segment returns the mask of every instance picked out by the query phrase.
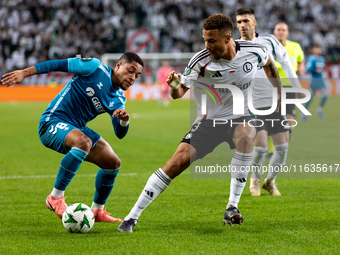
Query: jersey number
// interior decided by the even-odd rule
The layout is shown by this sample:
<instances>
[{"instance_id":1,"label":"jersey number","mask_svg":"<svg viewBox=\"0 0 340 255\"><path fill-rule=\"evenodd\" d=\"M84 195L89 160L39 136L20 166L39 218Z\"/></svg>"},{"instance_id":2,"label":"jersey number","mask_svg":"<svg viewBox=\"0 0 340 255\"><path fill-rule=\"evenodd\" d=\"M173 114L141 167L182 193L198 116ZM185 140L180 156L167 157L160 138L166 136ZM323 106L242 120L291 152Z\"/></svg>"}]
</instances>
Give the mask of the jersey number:
<instances>
[{"instance_id":1,"label":"jersey number","mask_svg":"<svg viewBox=\"0 0 340 255\"><path fill-rule=\"evenodd\" d=\"M51 130L50 128L49 133L53 134L53 135L57 133L58 128L62 130L68 130L69 128L67 124L63 123L58 123L54 128L54 125L51 125Z\"/></svg>"}]
</instances>

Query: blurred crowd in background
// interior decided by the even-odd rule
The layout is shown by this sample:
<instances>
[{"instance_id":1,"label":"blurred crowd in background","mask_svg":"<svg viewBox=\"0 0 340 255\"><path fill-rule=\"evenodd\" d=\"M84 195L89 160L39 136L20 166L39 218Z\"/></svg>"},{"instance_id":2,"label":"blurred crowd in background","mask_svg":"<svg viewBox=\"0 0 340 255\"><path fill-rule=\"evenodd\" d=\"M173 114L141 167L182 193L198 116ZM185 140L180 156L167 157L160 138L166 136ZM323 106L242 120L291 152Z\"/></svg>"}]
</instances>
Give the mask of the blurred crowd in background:
<instances>
[{"instance_id":1,"label":"blurred crowd in background","mask_svg":"<svg viewBox=\"0 0 340 255\"><path fill-rule=\"evenodd\" d=\"M159 31L159 52L196 52L204 48L204 43L202 39L202 23L209 15L222 12L230 17L235 23L235 12L242 7L250 7L255 10L257 22L256 31L261 32L272 33L274 26L280 21L284 21L289 25L290 33L289 39L300 43L306 55L310 54L311 47L315 44L321 45L327 62L340 62L340 5L338 0L212 0L197 1L189 0L44 0L0 0L0 73L6 72L27 67L46 60L74 57L78 52L87 57L99 57L104 53L125 53L127 30L135 28L145 28ZM239 38L239 34L235 25L234 38Z\"/></svg>"}]
</instances>

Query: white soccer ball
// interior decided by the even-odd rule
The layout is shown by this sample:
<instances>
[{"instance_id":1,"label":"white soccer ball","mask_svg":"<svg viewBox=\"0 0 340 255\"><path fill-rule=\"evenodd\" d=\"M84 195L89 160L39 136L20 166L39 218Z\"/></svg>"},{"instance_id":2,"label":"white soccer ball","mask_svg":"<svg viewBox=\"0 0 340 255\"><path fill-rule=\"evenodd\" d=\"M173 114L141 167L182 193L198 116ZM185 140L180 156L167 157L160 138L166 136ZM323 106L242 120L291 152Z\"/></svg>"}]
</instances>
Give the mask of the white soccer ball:
<instances>
[{"instance_id":1,"label":"white soccer ball","mask_svg":"<svg viewBox=\"0 0 340 255\"><path fill-rule=\"evenodd\" d=\"M94 215L91 209L91 208L84 204L80 203L76 203L67 207L67 208L64 212L62 217L62 221L65 228L67 230L71 233L86 233L90 231L94 225L95 219Z\"/></svg>"}]
</instances>

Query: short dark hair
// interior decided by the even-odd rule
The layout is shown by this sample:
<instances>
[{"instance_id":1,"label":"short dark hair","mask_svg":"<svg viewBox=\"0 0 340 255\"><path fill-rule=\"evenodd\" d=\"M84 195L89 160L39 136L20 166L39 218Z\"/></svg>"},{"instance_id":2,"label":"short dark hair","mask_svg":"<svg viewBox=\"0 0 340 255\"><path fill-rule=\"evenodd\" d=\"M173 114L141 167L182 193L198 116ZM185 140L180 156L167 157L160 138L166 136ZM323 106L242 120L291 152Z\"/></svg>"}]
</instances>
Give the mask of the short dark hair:
<instances>
[{"instance_id":1,"label":"short dark hair","mask_svg":"<svg viewBox=\"0 0 340 255\"><path fill-rule=\"evenodd\" d=\"M209 30L218 29L219 31L232 33L234 28L234 25L232 21L229 17L224 14L218 13L220 14L215 14L210 16L204 21L203 25L203 29L205 30Z\"/></svg>"},{"instance_id":2,"label":"short dark hair","mask_svg":"<svg viewBox=\"0 0 340 255\"><path fill-rule=\"evenodd\" d=\"M236 16L241 15L249 14L250 15L254 15L255 17L255 13L254 9L250 8L241 8L237 10L236 15Z\"/></svg>"},{"instance_id":3,"label":"short dark hair","mask_svg":"<svg viewBox=\"0 0 340 255\"><path fill-rule=\"evenodd\" d=\"M132 63L130 62L134 61L138 63L143 67L144 67L144 63L142 59L135 53L131 52L127 52L123 54L118 61L120 61L126 63Z\"/></svg>"}]
</instances>

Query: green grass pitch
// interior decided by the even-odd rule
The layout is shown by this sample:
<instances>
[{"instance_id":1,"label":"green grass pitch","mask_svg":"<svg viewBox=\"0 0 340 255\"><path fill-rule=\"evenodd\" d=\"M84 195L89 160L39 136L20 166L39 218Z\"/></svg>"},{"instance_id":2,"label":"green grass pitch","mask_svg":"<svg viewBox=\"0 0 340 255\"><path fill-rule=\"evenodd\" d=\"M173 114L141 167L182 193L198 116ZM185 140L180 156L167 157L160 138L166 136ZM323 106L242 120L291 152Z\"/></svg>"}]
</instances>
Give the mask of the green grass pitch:
<instances>
[{"instance_id":1,"label":"green grass pitch","mask_svg":"<svg viewBox=\"0 0 340 255\"><path fill-rule=\"evenodd\" d=\"M271 197L264 191L260 197L250 197L248 182L242 196L239 208L244 218L244 223L240 226L224 226L222 222L223 214L228 200L230 179L198 178L191 178L189 169L174 180L167 190L162 194L144 211L133 233L121 233L117 231L118 223L96 223L88 234L70 234L63 227L61 220L45 207L45 199L52 189L62 155L46 148L40 143L37 132L39 116L47 108L47 103L0 103L0 254L334 254L339 252L340 208L340 178L281 178L276 181L282 197ZM127 109L131 116L130 129L128 135L122 140L115 138L109 116L105 115L100 116L89 125L109 142L122 161L121 171L107 205L107 209L113 216L122 218L126 216L136 201L148 178L157 168L162 167L173 154L178 144L190 127L189 113L190 101L171 101L170 107L158 106L156 101L144 102L127 102ZM330 98L325 109L326 120L320 121L315 113L317 102L313 102L311 111L313 115L306 123L299 123L293 132L288 155L287 164L340 164L339 129L340 125L339 110L340 98ZM94 192L94 183L97 167L87 162L82 165L66 192L68 204L79 202L91 205ZM234 152L223 146L226 156L230 161Z\"/></svg>"}]
</instances>

